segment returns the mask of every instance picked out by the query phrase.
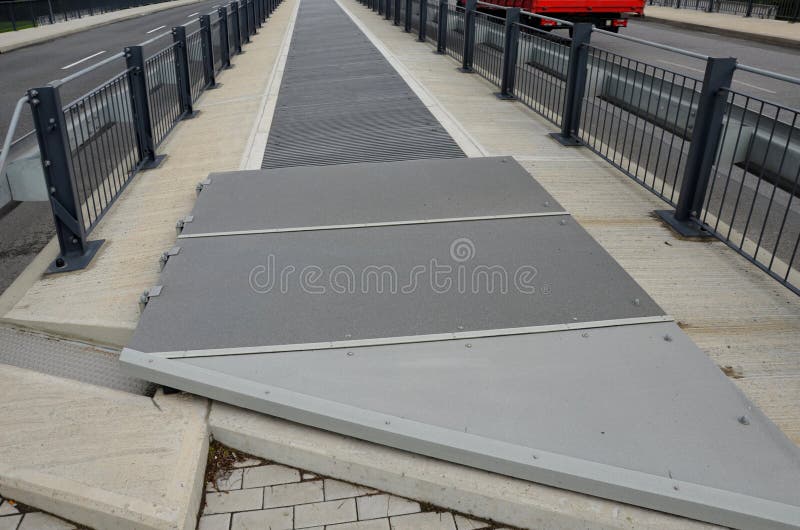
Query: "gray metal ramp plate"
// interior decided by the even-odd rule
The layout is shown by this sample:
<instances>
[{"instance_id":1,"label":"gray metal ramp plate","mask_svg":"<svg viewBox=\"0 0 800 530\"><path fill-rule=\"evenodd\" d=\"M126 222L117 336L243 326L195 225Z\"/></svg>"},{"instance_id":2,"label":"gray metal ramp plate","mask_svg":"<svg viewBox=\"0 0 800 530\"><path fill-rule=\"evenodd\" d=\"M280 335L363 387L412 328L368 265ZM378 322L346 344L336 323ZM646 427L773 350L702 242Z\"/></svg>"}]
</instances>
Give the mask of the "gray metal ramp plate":
<instances>
[{"instance_id":1,"label":"gray metal ramp plate","mask_svg":"<svg viewBox=\"0 0 800 530\"><path fill-rule=\"evenodd\" d=\"M472 217L557 213L564 210L518 163L509 157L475 159L427 160L374 164L357 164L317 167L300 167L212 174L199 196L194 209L192 222L185 225L181 237L202 234L263 229L433 220Z\"/></svg>"},{"instance_id":2,"label":"gray metal ramp plate","mask_svg":"<svg viewBox=\"0 0 800 530\"><path fill-rule=\"evenodd\" d=\"M464 156L462 151L395 70L333 0L304 0L300 6L262 165L263 168L337 164L370 161L389 161L434 158L456 158Z\"/></svg>"},{"instance_id":3,"label":"gray metal ramp plate","mask_svg":"<svg viewBox=\"0 0 800 530\"><path fill-rule=\"evenodd\" d=\"M136 367L140 375L233 404L399 448L547 484L739 528L787 528L800 521L800 451L746 398L673 322L416 344L248 355L167 359L126 351L122 359Z\"/></svg>"},{"instance_id":4,"label":"gray metal ramp plate","mask_svg":"<svg viewBox=\"0 0 800 530\"><path fill-rule=\"evenodd\" d=\"M293 344L561 324L664 315L661 309L593 239L568 216L543 217L198 238L181 240L181 253L170 258L161 276L162 293L148 303L129 346L146 352Z\"/></svg>"}]
</instances>

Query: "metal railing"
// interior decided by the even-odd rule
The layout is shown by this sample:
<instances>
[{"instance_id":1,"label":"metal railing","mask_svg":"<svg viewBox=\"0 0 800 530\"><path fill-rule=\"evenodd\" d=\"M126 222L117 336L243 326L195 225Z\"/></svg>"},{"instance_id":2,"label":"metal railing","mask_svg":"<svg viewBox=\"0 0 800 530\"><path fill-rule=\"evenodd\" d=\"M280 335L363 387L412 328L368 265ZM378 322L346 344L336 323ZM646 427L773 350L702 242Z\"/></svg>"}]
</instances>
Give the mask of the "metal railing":
<instances>
[{"instance_id":1,"label":"metal railing","mask_svg":"<svg viewBox=\"0 0 800 530\"><path fill-rule=\"evenodd\" d=\"M461 71L477 73L500 88L498 98L517 99L561 129L550 135L564 145L587 147L675 208L656 212L684 237L717 237L795 293L800 294L800 182L800 111L731 89L736 70L800 86L800 79L739 64L732 58L711 58L702 54L592 28L590 24L557 23L571 27L572 38L558 36L520 23L520 16L549 18L507 7L504 19L479 11L477 0L468 0L464 7L441 0L436 7L436 49L461 63ZM626 40L706 62L704 76L697 78L603 49L602 44L592 42L593 35ZM426 24L417 22L420 41L428 40ZM414 29L414 13L406 17L408 29ZM413 11L420 4L415 0L406 2ZM360 0L369 7L382 0Z\"/></svg>"},{"instance_id":2,"label":"metal railing","mask_svg":"<svg viewBox=\"0 0 800 530\"><path fill-rule=\"evenodd\" d=\"M230 66L230 59L275 9L280 0L243 0L230 4L185 25L174 27L171 32L173 42L145 59L142 45L126 47L122 52L58 81L28 91L27 99L32 109L45 180L53 212L60 249L59 255L47 272L63 272L84 268L89 262L103 241L89 241L88 237L138 171L158 166L163 157L157 154L157 148L178 122L196 114L193 105L203 91L216 86L216 74ZM65 105L61 103L60 88L66 83L121 58L125 58L125 69L88 93ZM167 32L143 44L150 44L171 34ZM188 33L186 26L196 27L200 27Z\"/></svg>"},{"instance_id":3,"label":"metal railing","mask_svg":"<svg viewBox=\"0 0 800 530\"><path fill-rule=\"evenodd\" d=\"M96 15L108 12L157 3L161 3L169 0L1 0L0 5L0 32L9 31L15 31L38 26Z\"/></svg>"},{"instance_id":4,"label":"metal railing","mask_svg":"<svg viewBox=\"0 0 800 530\"><path fill-rule=\"evenodd\" d=\"M648 4L683 9L689 9L708 12L713 12L752 17L783 20L794 22L800 21L800 0L674 0L648 0Z\"/></svg>"}]
</instances>

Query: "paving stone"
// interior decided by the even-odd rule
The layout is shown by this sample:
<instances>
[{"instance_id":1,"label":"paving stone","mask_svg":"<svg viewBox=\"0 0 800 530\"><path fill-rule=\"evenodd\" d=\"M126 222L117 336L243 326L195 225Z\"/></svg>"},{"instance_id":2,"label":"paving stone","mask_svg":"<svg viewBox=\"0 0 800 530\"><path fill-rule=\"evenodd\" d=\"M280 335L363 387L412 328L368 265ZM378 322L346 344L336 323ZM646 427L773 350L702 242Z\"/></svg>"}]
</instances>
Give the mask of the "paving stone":
<instances>
[{"instance_id":1,"label":"paving stone","mask_svg":"<svg viewBox=\"0 0 800 530\"><path fill-rule=\"evenodd\" d=\"M232 470L227 476L218 476L214 484L207 482L206 491L226 491L240 489L242 488L243 470L241 469Z\"/></svg>"},{"instance_id":2,"label":"paving stone","mask_svg":"<svg viewBox=\"0 0 800 530\"><path fill-rule=\"evenodd\" d=\"M0 530L16 530L23 515L19 514L17 515L13 515L2 517L0 517Z\"/></svg>"},{"instance_id":3,"label":"paving stone","mask_svg":"<svg viewBox=\"0 0 800 530\"><path fill-rule=\"evenodd\" d=\"M324 500L323 487L322 481L309 481L272 486L264 488L264 499L263 508L270 508L292 506L302 504L320 502Z\"/></svg>"},{"instance_id":4,"label":"paving stone","mask_svg":"<svg viewBox=\"0 0 800 530\"><path fill-rule=\"evenodd\" d=\"M386 494L378 494L356 498L357 502L358 516L360 520L369 519L374 519L391 516L420 512L420 505L416 502Z\"/></svg>"},{"instance_id":5,"label":"paving stone","mask_svg":"<svg viewBox=\"0 0 800 530\"><path fill-rule=\"evenodd\" d=\"M454 519L458 530L479 530L491 527L491 525L483 521L468 518L461 515L455 514Z\"/></svg>"},{"instance_id":6,"label":"paving stone","mask_svg":"<svg viewBox=\"0 0 800 530\"><path fill-rule=\"evenodd\" d=\"M288 530L293 528L293 512L291 507L286 508L282 508L235 513L233 514L231 530Z\"/></svg>"},{"instance_id":7,"label":"paving stone","mask_svg":"<svg viewBox=\"0 0 800 530\"><path fill-rule=\"evenodd\" d=\"M356 497L370 494L377 493L377 490L332 479L325 479L325 483L324 487L326 500L333 500L351 497Z\"/></svg>"},{"instance_id":8,"label":"paving stone","mask_svg":"<svg viewBox=\"0 0 800 530\"><path fill-rule=\"evenodd\" d=\"M199 518L198 530L229 530L230 526L231 514L227 513L223 513L224 514L206 515Z\"/></svg>"},{"instance_id":9,"label":"paving stone","mask_svg":"<svg viewBox=\"0 0 800 530\"><path fill-rule=\"evenodd\" d=\"M425 512L413 514L393 517L389 518L392 530L456 530L455 522L451 513L447 512Z\"/></svg>"},{"instance_id":10,"label":"paving stone","mask_svg":"<svg viewBox=\"0 0 800 530\"><path fill-rule=\"evenodd\" d=\"M324 530L390 530L389 518L383 518L381 519L375 519L364 521L359 521L326 526Z\"/></svg>"},{"instance_id":11,"label":"paving stone","mask_svg":"<svg viewBox=\"0 0 800 530\"><path fill-rule=\"evenodd\" d=\"M8 501L3 501L0 505L0 516L13 515L19 513L16 507Z\"/></svg>"},{"instance_id":12,"label":"paving stone","mask_svg":"<svg viewBox=\"0 0 800 530\"><path fill-rule=\"evenodd\" d=\"M240 461L234 462L233 465L234 468L240 468L253 467L258 466L263 464L262 460L252 458L248 458L248 459Z\"/></svg>"},{"instance_id":13,"label":"paving stone","mask_svg":"<svg viewBox=\"0 0 800 530\"><path fill-rule=\"evenodd\" d=\"M228 492L208 492L206 495L206 504L203 514L207 515L220 513L244 511L261 509L263 500L263 488L255 488L251 489L235 490Z\"/></svg>"},{"instance_id":14,"label":"paving stone","mask_svg":"<svg viewBox=\"0 0 800 530\"><path fill-rule=\"evenodd\" d=\"M331 501L295 506L295 528L302 528L323 525L330 525L339 523L355 521L357 519L355 499L342 499Z\"/></svg>"},{"instance_id":15,"label":"paving stone","mask_svg":"<svg viewBox=\"0 0 800 530\"><path fill-rule=\"evenodd\" d=\"M244 469L243 488L251 488L276 485L300 481L300 474L298 470L280 465L267 465L263 466L253 467Z\"/></svg>"},{"instance_id":16,"label":"paving stone","mask_svg":"<svg viewBox=\"0 0 800 530\"><path fill-rule=\"evenodd\" d=\"M20 525L18 526L18 530L75 530L77 527L73 524L48 514L42 512L26 513Z\"/></svg>"}]
</instances>

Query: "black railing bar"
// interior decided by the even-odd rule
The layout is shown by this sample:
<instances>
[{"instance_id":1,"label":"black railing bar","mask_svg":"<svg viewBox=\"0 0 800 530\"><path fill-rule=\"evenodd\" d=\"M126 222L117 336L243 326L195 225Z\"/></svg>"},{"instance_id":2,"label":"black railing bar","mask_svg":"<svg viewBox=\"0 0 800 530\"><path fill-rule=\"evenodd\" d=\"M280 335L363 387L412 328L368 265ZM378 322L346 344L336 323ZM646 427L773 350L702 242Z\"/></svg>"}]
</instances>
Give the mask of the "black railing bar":
<instances>
[{"instance_id":1,"label":"black railing bar","mask_svg":"<svg viewBox=\"0 0 800 530\"><path fill-rule=\"evenodd\" d=\"M50 83L51 86L57 87L73 80L110 63L111 62L124 57L124 52L119 52L99 62L86 67L66 77L59 80L55 80Z\"/></svg>"},{"instance_id":2,"label":"black railing bar","mask_svg":"<svg viewBox=\"0 0 800 530\"><path fill-rule=\"evenodd\" d=\"M571 27L575 24L574 23L564 20L548 16L521 10L520 13L537 18L547 20L551 20L563 25Z\"/></svg>"},{"instance_id":3,"label":"black railing bar","mask_svg":"<svg viewBox=\"0 0 800 530\"><path fill-rule=\"evenodd\" d=\"M737 69L771 78L782 81L798 85L800 85L800 78L790 76L762 69L741 64L736 64Z\"/></svg>"},{"instance_id":4,"label":"black railing bar","mask_svg":"<svg viewBox=\"0 0 800 530\"><path fill-rule=\"evenodd\" d=\"M785 105L766 98L758 97L750 95L745 92L741 92L730 88L723 88L720 90L732 95L737 96L750 98L753 101L765 103L771 107L775 108L775 117L768 117L769 119L773 119L782 123L788 123L787 121L779 118L782 113L800 113L800 109L785 106Z\"/></svg>"},{"instance_id":5,"label":"black railing bar","mask_svg":"<svg viewBox=\"0 0 800 530\"><path fill-rule=\"evenodd\" d=\"M76 98L69 103L63 106L63 110L68 110L90 97L91 97L109 88L120 78L129 74L133 69L127 68L111 77L88 92Z\"/></svg>"},{"instance_id":6,"label":"black railing bar","mask_svg":"<svg viewBox=\"0 0 800 530\"><path fill-rule=\"evenodd\" d=\"M12 142L13 137L24 105L29 101L29 97L27 94L19 99L16 104L12 116L0 154L0 178L4 178L6 163Z\"/></svg>"},{"instance_id":7,"label":"black railing bar","mask_svg":"<svg viewBox=\"0 0 800 530\"><path fill-rule=\"evenodd\" d=\"M171 30L166 30L166 31L138 44L138 46L147 46L160 39L171 35Z\"/></svg>"},{"instance_id":8,"label":"black railing bar","mask_svg":"<svg viewBox=\"0 0 800 530\"><path fill-rule=\"evenodd\" d=\"M605 62L611 62L615 65L622 64L614 59L616 58L627 59L629 58L625 56L616 54L616 53L595 44L589 44L590 52L593 50L599 51L605 54ZM666 68L652 65L643 61L637 61L641 64L653 67L659 71L683 78L692 80L702 84L702 80L691 76L691 75L682 73Z\"/></svg>"},{"instance_id":9,"label":"black railing bar","mask_svg":"<svg viewBox=\"0 0 800 530\"><path fill-rule=\"evenodd\" d=\"M162 56L168 52L172 51L173 47L174 49L178 43L176 42L171 42L170 44L146 58L145 61L146 63L154 59L159 60Z\"/></svg>"},{"instance_id":10,"label":"black railing bar","mask_svg":"<svg viewBox=\"0 0 800 530\"><path fill-rule=\"evenodd\" d=\"M702 54L650 41L633 37L619 33L614 33L607 31L594 28L591 31L604 35L634 42L650 46L705 61L709 59L709 56Z\"/></svg>"}]
</instances>

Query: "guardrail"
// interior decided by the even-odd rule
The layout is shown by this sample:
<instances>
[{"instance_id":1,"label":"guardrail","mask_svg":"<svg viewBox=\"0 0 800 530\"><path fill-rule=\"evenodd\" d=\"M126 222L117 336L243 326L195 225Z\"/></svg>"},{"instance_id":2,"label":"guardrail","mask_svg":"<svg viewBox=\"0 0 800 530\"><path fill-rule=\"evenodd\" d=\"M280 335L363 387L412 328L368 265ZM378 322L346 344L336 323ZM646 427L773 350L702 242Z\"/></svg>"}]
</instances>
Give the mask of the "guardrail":
<instances>
[{"instance_id":1,"label":"guardrail","mask_svg":"<svg viewBox=\"0 0 800 530\"><path fill-rule=\"evenodd\" d=\"M794 22L800 21L800 0L762 0L758 1L752 0L648 0L648 5L654 5L684 9L689 9L707 12L714 12L752 17L783 20Z\"/></svg>"},{"instance_id":2,"label":"guardrail","mask_svg":"<svg viewBox=\"0 0 800 530\"><path fill-rule=\"evenodd\" d=\"M498 98L517 99L561 129L551 135L565 146L586 146L676 209L657 212L677 231L687 237L717 237L792 291L800 295L800 183L800 111L731 89L734 74L737 69L800 86L800 79L737 64L734 58L712 58L701 54L593 28L590 24L557 23L571 27L571 39L522 24L520 16L550 18L511 8L504 9L505 17L485 13L478 10L480 2L468 0L464 7L441 0L405 0L405 32L417 32L418 40L432 42L439 54L447 54L460 63L462 72L475 72L500 88ZM627 40L705 61L706 68L702 79L614 53L591 41L594 34ZM362 4L383 14L387 0L360 0Z\"/></svg>"},{"instance_id":3,"label":"guardrail","mask_svg":"<svg viewBox=\"0 0 800 530\"><path fill-rule=\"evenodd\" d=\"M156 153L159 145L179 121L196 115L193 105L203 91L216 86L216 74L230 66L230 56L241 52L242 47L277 7L281 0L244 0L234 2L183 26L174 27L171 31L172 42L145 59L143 45L151 44L171 33L166 33L140 45L127 47L121 52L65 78L28 91L27 100L32 110L45 181L54 218L61 253L48 269L50 273L71 271L84 268L91 260L103 241L91 241L87 238L137 172L159 166L163 156ZM60 89L64 84L121 58L125 59L125 69L88 93L65 105L61 102ZM197 22L200 28L187 32L187 27ZM7 137L14 136L11 128Z\"/></svg>"},{"instance_id":4,"label":"guardrail","mask_svg":"<svg viewBox=\"0 0 800 530\"><path fill-rule=\"evenodd\" d=\"M13 31L85 17L120 10L168 1L169 0L1 0L0 5L0 32Z\"/></svg>"}]
</instances>

